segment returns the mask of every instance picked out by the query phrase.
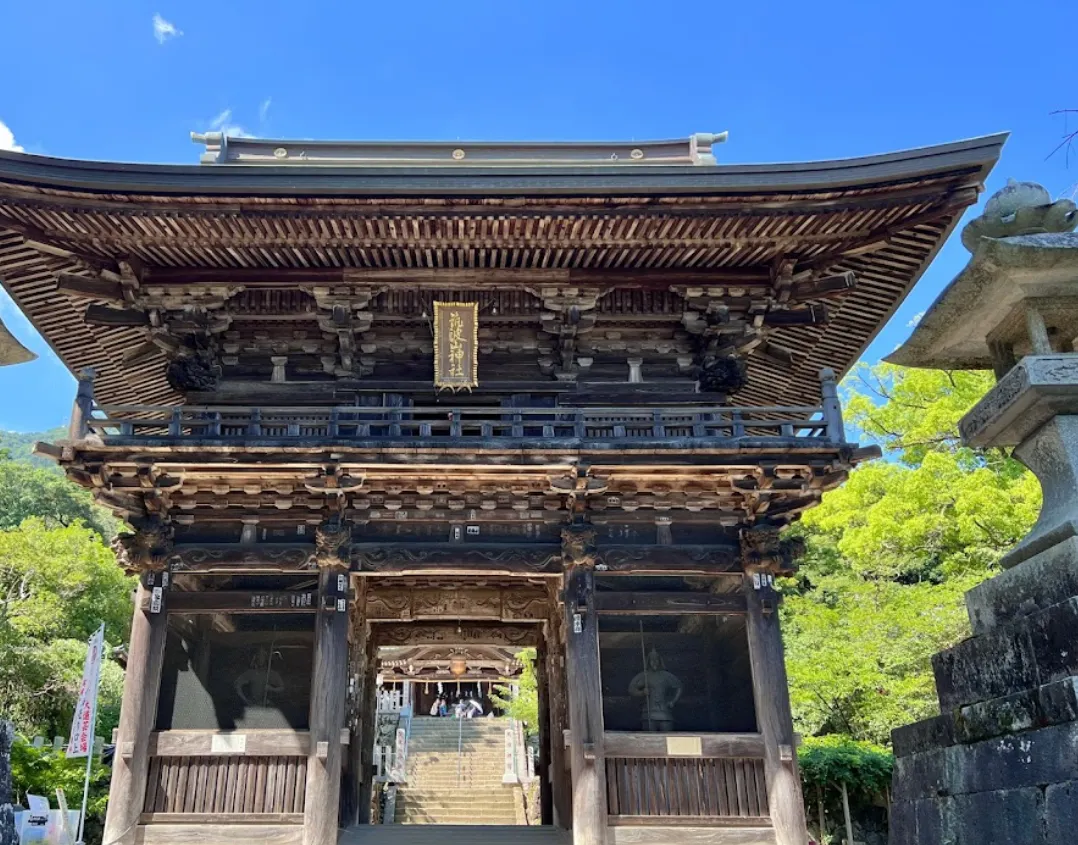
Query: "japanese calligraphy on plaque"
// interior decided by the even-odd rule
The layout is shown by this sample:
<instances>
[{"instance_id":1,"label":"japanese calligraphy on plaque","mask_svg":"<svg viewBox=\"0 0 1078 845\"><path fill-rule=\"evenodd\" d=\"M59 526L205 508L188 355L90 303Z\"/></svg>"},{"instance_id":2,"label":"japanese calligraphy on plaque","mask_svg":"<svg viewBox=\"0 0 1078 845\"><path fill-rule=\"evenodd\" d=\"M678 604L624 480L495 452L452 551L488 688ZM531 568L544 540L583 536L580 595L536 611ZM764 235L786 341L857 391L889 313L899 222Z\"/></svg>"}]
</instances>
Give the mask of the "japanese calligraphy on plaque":
<instances>
[{"instance_id":1,"label":"japanese calligraphy on plaque","mask_svg":"<svg viewBox=\"0 0 1078 845\"><path fill-rule=\"evenodd\" d=\"M435 386L440 389L458 390L463 389L470 390L478 385L478 303L440 302L434 304L434 328Z\"/></svg>"}]
</instances>

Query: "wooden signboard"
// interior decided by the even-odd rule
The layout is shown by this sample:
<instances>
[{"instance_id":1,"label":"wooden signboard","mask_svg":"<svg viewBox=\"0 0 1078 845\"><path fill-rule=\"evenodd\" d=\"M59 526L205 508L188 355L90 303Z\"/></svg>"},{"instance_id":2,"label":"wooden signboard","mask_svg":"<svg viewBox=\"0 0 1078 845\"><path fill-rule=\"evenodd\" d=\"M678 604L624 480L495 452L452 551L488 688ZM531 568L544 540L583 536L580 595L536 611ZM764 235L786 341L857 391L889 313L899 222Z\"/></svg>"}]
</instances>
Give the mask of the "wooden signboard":
<instances>
[{"instance_id":1,"label":"wooden signboard","mask_svg":"<svg viewBox=\"0 0 1078 845\"><path fill-rule=\"evenodd\" d=\"M478 385L478 303L442 302L435 301L434 306L434 329L435 385L438 389L470 390Z\"/></svg>"}]
</instances>

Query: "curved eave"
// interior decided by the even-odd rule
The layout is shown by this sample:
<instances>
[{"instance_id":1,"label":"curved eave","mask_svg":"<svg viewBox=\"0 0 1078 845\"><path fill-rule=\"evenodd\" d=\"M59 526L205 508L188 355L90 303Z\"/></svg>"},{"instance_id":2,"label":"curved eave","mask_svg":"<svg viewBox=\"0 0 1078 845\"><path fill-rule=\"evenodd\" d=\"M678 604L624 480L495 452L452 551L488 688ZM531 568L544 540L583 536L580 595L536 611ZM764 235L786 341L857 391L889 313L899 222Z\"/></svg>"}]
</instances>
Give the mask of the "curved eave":
<instances>
[{"instance_id":1,"label":"curved eave","mask_svg":"<svg viewBox=\"0 0 1078 845\"><path fill-rule=\"evenodd\" d=\"M1007 136L1006 132L974 139L881 155L819 162L751 165L657 165L628 163L582 166L481 166L458 164L417 167L410 166L222 165L164 165L86 161L0 151L0 182L43 188L100 193L138 193L181 196L325 196L350 197L401 196L541 196L777 193L845 189L882 184L967 168L987 172L996 161Z\"/></svg>"},{"instance_id":2,"label":"curved eave","mask_svg":"<svg viewBox=\"0 0 1078 845\"><path fill-rule=\"evenodd\" d=\"M1038 234L998 239L984 238L969 263L941 293L926 312L908 340L883 360L896 365L932 369L992 369L992 359L986 336L998 326L1002 318L1025 296L1054 295L1062 288L1072 288L1078 275L1078 233L1064 234Z\"/></svg>"}]
</instances>

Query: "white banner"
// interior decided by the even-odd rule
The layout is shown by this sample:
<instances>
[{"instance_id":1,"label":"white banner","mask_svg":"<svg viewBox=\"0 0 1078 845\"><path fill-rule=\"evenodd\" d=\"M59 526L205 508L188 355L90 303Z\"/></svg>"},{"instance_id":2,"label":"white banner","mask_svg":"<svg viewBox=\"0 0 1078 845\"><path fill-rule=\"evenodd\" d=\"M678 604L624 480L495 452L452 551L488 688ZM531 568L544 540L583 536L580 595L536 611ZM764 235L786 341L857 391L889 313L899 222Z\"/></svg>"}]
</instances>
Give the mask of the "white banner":
<instances>
[{"instance_id":1,"label":"white banner","mask_svg":"<svg viewBox=\"0 0 1078 845\"><path fill-rule=\"evenodd\" d=\"M92 753L95 724L98 687L104 644L104 625L102 625L89 640L88 649L79 695L72 724L67 752L67 758L87 757Z\"/></svg>"}]
</instances>

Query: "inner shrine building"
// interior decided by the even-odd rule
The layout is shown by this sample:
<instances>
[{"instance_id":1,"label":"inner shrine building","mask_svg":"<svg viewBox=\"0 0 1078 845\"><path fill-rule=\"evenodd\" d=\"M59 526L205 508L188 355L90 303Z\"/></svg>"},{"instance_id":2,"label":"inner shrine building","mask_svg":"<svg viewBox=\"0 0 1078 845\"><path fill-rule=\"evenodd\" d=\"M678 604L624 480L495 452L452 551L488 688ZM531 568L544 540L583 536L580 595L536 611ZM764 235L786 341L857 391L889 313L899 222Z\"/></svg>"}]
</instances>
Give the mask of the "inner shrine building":
<instances>
[{"instance_id":1,"label":"inner shrine building","mask_svg":"<svg viewBox=\"0 0 1078 845\"><path fill-rule=\"evenodd\" d=\"M375 763L378 700L394 682L410 680L415 713L431 706L432 684L513 682L534 653L539 723L527 726L535 744L536 818L555 841L804 845L807 840L774 579L792 571L799 547L781 531L876 450L847 441L836 384L899 305L980 191L1005 139L995 136L865 158L779 165L718 165L719 135L634 143L369 143L244 139L205 134L201 164L188 166L87 162L0 151L0 277L6 290L79 381L67 439L37 446L129 526L114 543L119 562L139 579L105 835L109 845L266 842L287 845L382 841L393 782Z\"/></svg>"}]
</instances>

